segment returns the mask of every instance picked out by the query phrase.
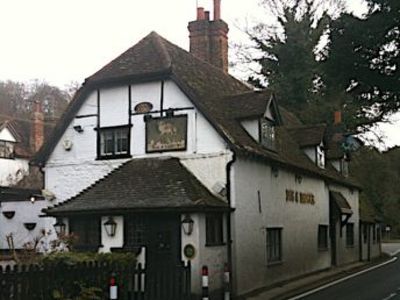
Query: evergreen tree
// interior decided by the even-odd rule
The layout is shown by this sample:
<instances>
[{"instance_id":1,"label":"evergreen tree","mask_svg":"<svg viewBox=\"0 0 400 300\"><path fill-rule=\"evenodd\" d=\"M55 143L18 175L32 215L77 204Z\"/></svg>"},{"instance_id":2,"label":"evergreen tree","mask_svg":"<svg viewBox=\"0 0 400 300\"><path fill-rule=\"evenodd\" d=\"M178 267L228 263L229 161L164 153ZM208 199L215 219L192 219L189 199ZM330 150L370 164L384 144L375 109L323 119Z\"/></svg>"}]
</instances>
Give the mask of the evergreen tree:
<instances>
[{"instance_id":1,"label":"evergreen tree","mask_svg":"<svg viewBox=\"0 0 400 300\"><path fill-rule=\"evenodd\" d=\"M365 17L360 19L348 14L342 14L338 19L333 21L330 26L330 40L322 65L323 80L325 88L324 100L331 103L336 102L344 113L348 127L355 129L367 129L378 121L385 120L389 114L399 111L400 105L400 73L399 69L400 34L399 28L400 20L400 2L396 0L368 0L369 11Z\"/></svg>"}]
</instances>

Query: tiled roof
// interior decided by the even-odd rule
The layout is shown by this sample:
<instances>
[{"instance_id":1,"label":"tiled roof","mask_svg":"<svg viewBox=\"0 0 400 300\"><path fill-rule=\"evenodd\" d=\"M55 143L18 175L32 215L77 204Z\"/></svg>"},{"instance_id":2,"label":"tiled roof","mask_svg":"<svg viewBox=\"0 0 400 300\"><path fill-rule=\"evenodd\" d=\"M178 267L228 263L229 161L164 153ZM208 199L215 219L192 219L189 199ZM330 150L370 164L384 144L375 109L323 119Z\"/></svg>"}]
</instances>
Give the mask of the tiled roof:
<instances>
[{"instance_id":1,"label":"tiled roof","mask_svg":"<svg viewBox=\"0 0 400 300\"><path fill-rule=\"evenodd\" d=\"M22 201L29 201L32 196L33 196L37 199L41 199L40 200L44 199L44 198L40 189L33 189L14 187L1 187L0 185L0 204L1 202Z\"/></svg>"},{"instance_id":2,"label":"tiled roof","mask_svg":"<svg viewBox=\"0 0 400 300\"><path fill-rule=\"evenodd\" d=\"M153 31L138 43L108 64L86 80L82 88L78 91L55 130L52 138L39 152L33 161L39 165L45 163L57 143L88 95L93 89L107 85L132 83L158 79L172 79L191 100L196 107L207 119L233 150L241 154L253 156L272 161L282 166L293 168L299 172L305 172L309 174L353 186L354 182L341 176L331 167L320 169L308 159L285 126L280 126L277 130L277 142L276 151L271 151L265 148L252 138L240 124L239 120L243 118L262 116L272 95L271 91L255 92L246 85L219 69L195 57L191 54L166 40ZM291 126L298 126L301 124L294 115L284 109L279 109L284 124Z\"/></svg>"},{"instance_id":3,"label":"tiled roof","mask_svg":"<svg viewBox=\"0 0 400 300\"><path fill-rule=\"evenodd\" d=\"M315 125L305 125L294 127L289 128L290 133L299 145L302 148L320 145L321 143L324 139L326 129L326 125L324 124L317 124Z\"/></svg>"},{"instance_id":4,"label":"tiled roof","mask_svg":"<svg viewBox=\"0 0 400 300\"><path fill-rule=\"evenodd\" d=\"M352 208L344 196L339 192L331 191L329 193L330 195L330 199L333 200L333 201L341 213L342 214L353 214Z\"/></svg>"},{"instance_id":5,"label":"tiled roof","mask_svg":"<svg viewBox=\"0 0 400 300\"><path fill-rule=\"evenodd\" d=\"M94 213L103 211L114 212L154 210L166 210L170 209L191 211L210 210L224 210L229 209L228 203L210 193L180 162L178 158L150 158L148 159L132 159L113 171L103 178L68 200L44 211L48 215L56 215L66 213Z\"/></svg>"}]
</instances>

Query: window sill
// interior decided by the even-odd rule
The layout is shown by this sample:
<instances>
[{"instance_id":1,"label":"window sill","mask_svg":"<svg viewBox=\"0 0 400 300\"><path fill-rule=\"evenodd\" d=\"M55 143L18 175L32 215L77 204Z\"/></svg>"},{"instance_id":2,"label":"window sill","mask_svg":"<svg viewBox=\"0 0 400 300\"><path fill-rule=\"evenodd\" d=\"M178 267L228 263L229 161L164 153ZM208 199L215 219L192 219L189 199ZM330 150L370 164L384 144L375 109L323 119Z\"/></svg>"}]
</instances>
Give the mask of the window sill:
<instances>
[{"instance_id":1,"label":"window sill","mask_svg":"<svg viewBox=\"0 0 400 300\"><path fill-rule=\"evenodd\" d=\"M99 156L95 159L98 160L106 160L119 159L132 158L132 155L128 154L124 154L122 155L117 155L103 156Z\"/></svg>"},{"instance_id":2,"label":"window sill","mask_svg":"<svg viewBox=\"0 0 400 300\"><path fill-rule=\"evenodd\" d=\"M267 267L270 267L282 265L284 261L282 260L278 260L280 261L267 262Z\"/></svg>"}]
</instances>

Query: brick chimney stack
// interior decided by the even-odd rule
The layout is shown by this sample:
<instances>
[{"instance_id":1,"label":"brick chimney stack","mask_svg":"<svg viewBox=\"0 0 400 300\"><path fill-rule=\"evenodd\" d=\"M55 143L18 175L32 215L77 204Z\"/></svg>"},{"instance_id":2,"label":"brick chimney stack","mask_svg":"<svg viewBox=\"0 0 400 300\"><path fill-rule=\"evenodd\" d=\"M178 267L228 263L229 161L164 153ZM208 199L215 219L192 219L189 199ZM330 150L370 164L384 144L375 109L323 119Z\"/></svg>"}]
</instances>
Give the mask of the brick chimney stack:
<instances>
[{"instance_id":1,"label":"brick chimney stack","mask_svg":"<svg viewBox=\"0 0 400 300\"><path fill-rule=\"evenodd\" d=\"M40 101L34 101L34 105L33 120L31 128L31 135L30 140L31 150L35 153L40 149L43 144L44 140L44 115L42 110L41 103Z\"/></svg>"},{"instance_id":2,"label":"brick chimney stack","mask_svg":"<svg viewBox=\"0 0 400 300\"><path fill-rule=\"evenodd\" d=\"M227 35L229 30L228 26L221 18L221 0L214 0L214 19L210 20L208 11L204 11L204 8L200 7L197 8L197 20L190 22L188 26L190 41L190 52L197 57L212 64L217 67L221 68L224 72L228 73L228 37Z\"/></svg>"},{"instance_id":3,"label":"brick chimney stack","mask_svg":"<svg viewBox=\"0 0 400 300\"><path fill-rule=\"evenodd\" d=\"M342 116L341 111L335 111L334 114L334 124L337 125L342 123Z\"/></svg>"}]
</instances>

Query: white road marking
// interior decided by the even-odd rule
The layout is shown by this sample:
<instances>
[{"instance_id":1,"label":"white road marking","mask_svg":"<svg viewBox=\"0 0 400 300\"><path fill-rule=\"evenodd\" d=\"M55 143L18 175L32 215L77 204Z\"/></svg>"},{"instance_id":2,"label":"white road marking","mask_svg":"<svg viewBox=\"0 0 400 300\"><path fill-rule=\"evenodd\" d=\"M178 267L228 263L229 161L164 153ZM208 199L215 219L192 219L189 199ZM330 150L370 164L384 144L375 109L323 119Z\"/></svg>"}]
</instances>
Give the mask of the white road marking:
<instances>
[{"instance_id":1,"label":"white road marking","mask_svg":"<svg viewBox=\"0 0 400 300\"><path fill-rule=\"evenodd\" d=\"M400 254L400 249L399 249L395 251L394 251L389 254L390 256L394 256L398 254L399 252Z\"/></svg>"},{"instance_id":2,"label":"white road marking","mask_svg":"<svg viewBox=\"0 0 400 300\"><path fill-rule=\"evenodd\" d=\"M391 294L387 297L381 300L388 300L396 296L397 294L398 293L393 293Z\"/></svg>"},{"instance_id":3,"label":"white road marking","mask_svg":"<svg viewBox=\"0 0 400 300\"><path fill-rule=\"evenodd\" d=\"M310 295L327 288L350 279L357 276L381 267L390 263L392 263L397 260L397 257L393 257L393 258L383 263L361 271L342 278L324 285L317 288L304 293L293 297L288 299L289 300L295 300L303 298Z\"/></svg>"}]
</instances>

